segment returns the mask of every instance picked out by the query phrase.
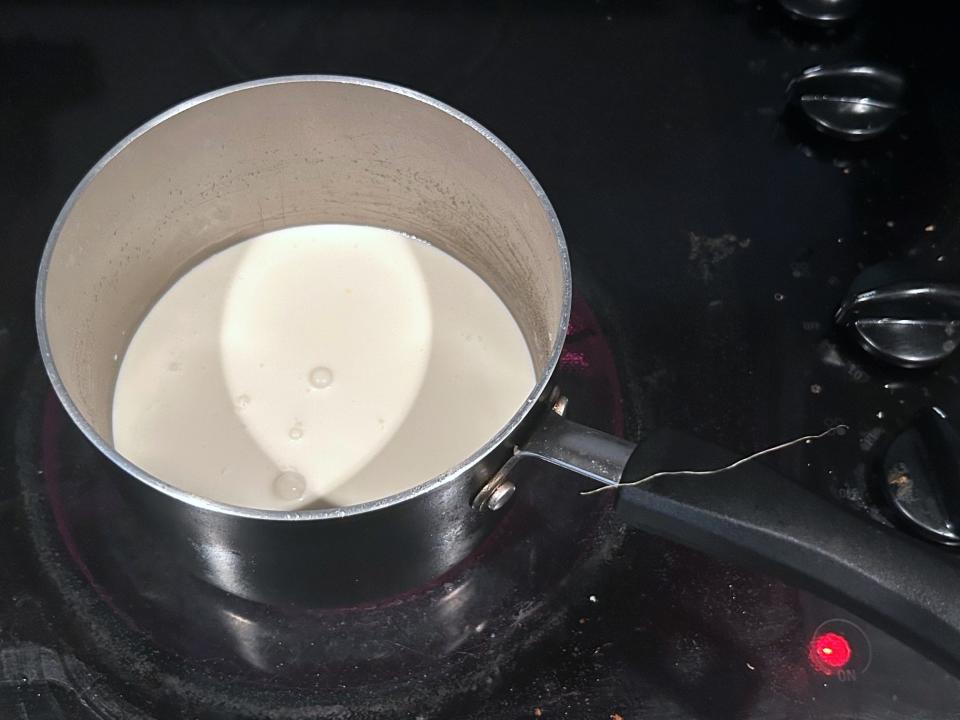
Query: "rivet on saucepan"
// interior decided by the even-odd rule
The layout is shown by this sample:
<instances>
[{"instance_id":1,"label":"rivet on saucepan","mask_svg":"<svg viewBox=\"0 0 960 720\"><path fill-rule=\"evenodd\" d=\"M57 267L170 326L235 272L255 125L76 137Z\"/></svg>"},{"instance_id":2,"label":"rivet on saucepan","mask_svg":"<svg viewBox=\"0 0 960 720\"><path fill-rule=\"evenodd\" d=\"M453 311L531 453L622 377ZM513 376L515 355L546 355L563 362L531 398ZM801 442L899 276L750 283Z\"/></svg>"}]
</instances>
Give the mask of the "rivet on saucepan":
<instances>
[{"instance_id":1,"label":"rivet on saucepan","mask_svg":"<svg viewBox=\"0 0 960 720\"><path fill-rule=\"evenodd\" d=\"M516 487L512 482L504 481L495 488L488 499L486 505L489 510L496 511L503 508L516 491Z\"/></svg>"}]
</instances>

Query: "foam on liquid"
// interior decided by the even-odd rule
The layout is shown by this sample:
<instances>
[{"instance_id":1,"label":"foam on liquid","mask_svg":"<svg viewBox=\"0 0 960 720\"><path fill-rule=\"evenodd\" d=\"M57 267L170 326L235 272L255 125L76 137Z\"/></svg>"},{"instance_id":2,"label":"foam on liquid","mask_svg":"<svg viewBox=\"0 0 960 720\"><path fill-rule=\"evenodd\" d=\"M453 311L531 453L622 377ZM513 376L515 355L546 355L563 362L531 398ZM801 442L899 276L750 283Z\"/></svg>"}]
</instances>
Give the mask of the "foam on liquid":
<instances>
[{"instance_id":1,"label":"foam on liquid","mask_svg":"<svg viewBox=\"0 0 960 720\"><path fill-rule=\"evenodd\" d=\"M473 453L506 424L535 385L535 376L528 348L512 315L488 284L456 259L417 239L385 229L347 225L317 225L288 228L249 239L208 258L178 280L151 309L136 332L122 360L113 403L113 439L117 451L156 477L190 492L233 505L270 509L351 505L401 492L445 471Z\"/></svg>"}]
</instances>

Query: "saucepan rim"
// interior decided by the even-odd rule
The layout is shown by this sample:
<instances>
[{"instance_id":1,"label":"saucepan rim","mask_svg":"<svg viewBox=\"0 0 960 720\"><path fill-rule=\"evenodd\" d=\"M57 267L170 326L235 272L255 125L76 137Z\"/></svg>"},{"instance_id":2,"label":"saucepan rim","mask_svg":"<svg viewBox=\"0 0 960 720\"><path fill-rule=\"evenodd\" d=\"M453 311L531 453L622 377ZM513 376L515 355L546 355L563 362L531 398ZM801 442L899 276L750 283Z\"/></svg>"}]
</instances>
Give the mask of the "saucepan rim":
<instances>
[{"instance_id":1,"label":"saucepan rim","mask_svg":"<svg viewBox=\"0 0 960 720\"><path fill-rule=\"evenodd\" d=\"M570 313L572 284L569 256L557 216L543 189L528 168L497 136L471 118L446 104L419 92L391 83L350 76L311 74L274 77L230 85L192 98L178 104L141 125L113 147L90 169L73 191L59 214L48 236L39 270L35 302L36 322L42 360L54 390L70 417L94 446L117 466L137 480L170 497L198 508L233 516L260 520L309 521L359 515L399 504L453 482L470 471L492 451L503 443L527 417L544 393L560 357ZM221 503L183 490L161 480L135 465L115 450L87 421L70 396L60 376L53 358L47 333L45 300L48 270L61 231L73 208L87 187L105 166L135 140L167 120L200 104L228 94L268 85L321 82L364 86L399 94L423 103L460 121L482 136L508 158L532 188L550 224L561 266L562 280L562 308L551 351L533 389L507 424L474 453L447 471L403 492L352 506L287 511L250 508Z\"/></svg>"}]
</instances>

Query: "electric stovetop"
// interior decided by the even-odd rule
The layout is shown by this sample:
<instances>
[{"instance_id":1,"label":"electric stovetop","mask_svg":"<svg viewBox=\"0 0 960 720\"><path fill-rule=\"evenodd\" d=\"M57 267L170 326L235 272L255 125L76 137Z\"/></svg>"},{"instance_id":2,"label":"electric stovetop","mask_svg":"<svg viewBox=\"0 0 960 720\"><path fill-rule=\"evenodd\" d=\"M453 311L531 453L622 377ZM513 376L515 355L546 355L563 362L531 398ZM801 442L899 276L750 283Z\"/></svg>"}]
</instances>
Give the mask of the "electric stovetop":
<instances>
[{"instance_id":1,"label":"electric stovetop","mask_svg":"<svg viewBox=\"0 0 960 720\"><path fill-rule=\"evenodd\" d=\"M0 717L23 719L286 718L947 718L956 714L960 683L944 669L844 609L778 580L619 526L603 506L578 504L577 481L545 473L522 485L496 533L462 567L420 589L359 608L272 607L234 598L191 577L127 516L116 488L100 482L103 459L80 437L53 396L39 362L32 311L36 270L48 229L73 186L100 155L133 128L179 100L238 81L300 72L360 75L411 86L461 109L498 134L534 171L557 209L570 246L578 292L560 371L571 418L632 437L662 426L681 428L742 454L843 423L847 433L768 458L780 471L879 523L903 523L932 542L948 541L953 524L935 510L918 514L896 456L897 439L960 428L960 365L949 321L932 347L922 307L905 336L884 336L886 306L861 308L860 323L836 322L835 313L852 289L882 292L896 282L950 283L960 275L960 99L952 42L959 15L944 5L692 0L633 5L603 2L398 7L388 3L147 5L7 5L0 11L3 261L0 266ZM807 90L789 82L816 64L830 66ZM818 5L830 5L839 17L808 21Z\"/></svg>"}]
</instances>

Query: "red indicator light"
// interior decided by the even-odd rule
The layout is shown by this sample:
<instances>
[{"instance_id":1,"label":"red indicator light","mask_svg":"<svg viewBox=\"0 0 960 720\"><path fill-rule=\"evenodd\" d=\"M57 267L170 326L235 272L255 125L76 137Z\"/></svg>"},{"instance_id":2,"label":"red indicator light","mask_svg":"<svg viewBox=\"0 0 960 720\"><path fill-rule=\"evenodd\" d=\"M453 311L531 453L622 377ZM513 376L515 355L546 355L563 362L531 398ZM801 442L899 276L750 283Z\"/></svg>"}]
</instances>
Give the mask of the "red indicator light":
<instances>
[{"instance_id":1,"label":"red indicator light","mask_svg":"<svg viewBox=\"0 0 960 720\"><path fill-rule=\"evenodd\" d=\"M826 674L830 675L835 671L843 668L849 663L852 654L850 645L843 635L832 632L826 632L815 636L811 641L809 651L810 659L817 669Z\"/></svg>"}]
</instances>

